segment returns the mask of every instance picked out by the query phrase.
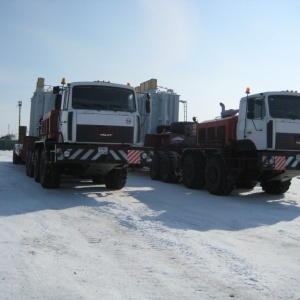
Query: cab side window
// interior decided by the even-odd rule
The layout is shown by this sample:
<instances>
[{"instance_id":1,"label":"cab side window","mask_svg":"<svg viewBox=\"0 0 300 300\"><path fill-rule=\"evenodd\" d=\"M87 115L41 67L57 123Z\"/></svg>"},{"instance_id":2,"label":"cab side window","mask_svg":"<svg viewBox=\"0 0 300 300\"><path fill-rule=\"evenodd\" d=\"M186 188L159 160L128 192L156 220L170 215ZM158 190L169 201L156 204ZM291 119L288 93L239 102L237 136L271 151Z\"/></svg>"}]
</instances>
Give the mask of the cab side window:
<instances>
[{"instance_id":1,"label":"cab side window","mask_svg":"<svg viewBox=\"0 0 300 300\"><path fill-rule=\"evenodd\" d=\"M69 92L70 91L65 91L63 101L63 108L65 111L68 107L68 100L69 96L68 98Z\"/></svg>"},{"instance_id":2,"label":"cab side window","mask_svg":"<svg viewBox=\"0 0 300 300\"><path fill-rule=\"evenodd\" d=\"M262 119L264 118L266 114L264 101L258 102L259 101L255 101L254 104L254 119Z\"/></svg>"}]
</instances>

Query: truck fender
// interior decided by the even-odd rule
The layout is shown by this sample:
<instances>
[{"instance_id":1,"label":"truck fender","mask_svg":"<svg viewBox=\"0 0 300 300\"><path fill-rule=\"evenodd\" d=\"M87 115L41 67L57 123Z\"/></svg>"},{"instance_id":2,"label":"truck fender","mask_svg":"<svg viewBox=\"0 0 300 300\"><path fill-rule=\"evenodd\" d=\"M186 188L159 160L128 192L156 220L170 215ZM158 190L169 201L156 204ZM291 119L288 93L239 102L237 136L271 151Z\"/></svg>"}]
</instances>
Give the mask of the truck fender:
<instances>
[{"instance_id":1,"label":"truck fender","mask_svg":"<svg viewBox=\"0 0 300 300\"><path fill-rule=\"evenodd\" d=\"M246 140L241 140L231 141L229 146L231 150L235 151L236 152L251 151L249 152L255 151L256 153L257 149L253 141L248 139L244 139Z\"/></svg>"}]
</instances>

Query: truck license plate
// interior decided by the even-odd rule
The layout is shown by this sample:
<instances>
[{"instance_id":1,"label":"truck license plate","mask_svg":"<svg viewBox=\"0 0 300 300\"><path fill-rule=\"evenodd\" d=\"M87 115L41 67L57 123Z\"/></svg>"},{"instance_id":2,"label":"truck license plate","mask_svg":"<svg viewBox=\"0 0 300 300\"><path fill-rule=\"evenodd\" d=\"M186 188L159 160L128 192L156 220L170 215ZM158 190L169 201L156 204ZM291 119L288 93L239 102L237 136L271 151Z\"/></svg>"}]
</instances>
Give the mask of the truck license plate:
<instances>
[{"instance_id":1,"label":"truck license plate","mask_svg":"<svg viewBox=\"0 0 300 300\"><path fill-rule=\"evenodd\" d=\"M98 153L101 154L108 154L108 147L98 147Z\"/></svg>"}]
</instances>

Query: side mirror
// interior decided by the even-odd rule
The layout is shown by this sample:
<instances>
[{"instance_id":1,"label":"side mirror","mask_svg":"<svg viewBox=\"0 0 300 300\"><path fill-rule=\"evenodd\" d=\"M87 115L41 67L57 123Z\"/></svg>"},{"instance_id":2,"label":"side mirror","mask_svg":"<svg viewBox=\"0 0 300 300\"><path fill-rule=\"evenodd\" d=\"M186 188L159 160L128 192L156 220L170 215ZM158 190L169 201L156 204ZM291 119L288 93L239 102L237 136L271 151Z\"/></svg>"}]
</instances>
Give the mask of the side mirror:
<instances>
[{"instance_id":1,"label":"side mirror","mask_svg":"<svg viewBox=\"0 0 300 300\"><path fill-rule=\"evenodd\" d=\"M149 113L151 112L151 97L149 93L146 94L145 107L146 113L150 114Z\"/></svg>"},{"instance_id":2,"label":"side mirror","mask_svg":"<svg viewBox=\"0 0 300 300\"><path fill-rule=\"evenodd\" d=\"M62 96L63 95L57 95L55 101L55 109L60 109L61 108Z\"/></svg>"},{"instance_id":3,"label":"side mirror","mask_svg":"<svg viewBox=\"0 0 300 300\"><path fill-rule=\"evenodd\" d=\"M254 112L254 108L255 102L253 98L249 98L247 101L247 108L248 112L252 112L252 113ZM247 116L248 118L248 115Z\"/></svg>"},{"instance_id":4,"label":"side mirror","mask_svg":"<svg viewBox=\"0 0 300 300\"><path fill-rule=\"evenodd\" d=\"M54 88L53 86L53 94L59 94L60 90L60 87L59 86L55 86Z\"/></svg>"},{"instance_id":5,"label":"side mirror","mask_svg":"<svg viewBox=\"0 0 300 300\"><path fill-rule=\"evenodd\" d=\"M147 114L148 112L148 115L151 111L151 103L150 98L147 97L145 104L145 109Z\"/></svg>"}]
</instances>

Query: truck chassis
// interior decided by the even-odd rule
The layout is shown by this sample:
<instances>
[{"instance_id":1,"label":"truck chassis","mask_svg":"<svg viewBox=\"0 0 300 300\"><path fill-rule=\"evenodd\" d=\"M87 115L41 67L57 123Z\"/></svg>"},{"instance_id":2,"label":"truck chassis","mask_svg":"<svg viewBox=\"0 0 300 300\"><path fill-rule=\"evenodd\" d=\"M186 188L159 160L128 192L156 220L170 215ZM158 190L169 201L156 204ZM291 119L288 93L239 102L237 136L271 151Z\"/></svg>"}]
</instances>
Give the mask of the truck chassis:
<instances>
[{"instance_id":1,"label":"truck chassis","mask_svg":"<svg viewBox=\"0 0 300 300\"><path fill-rule=\"evenodd\" d=\"M61 175L70 175L82 178L91 178L95 184L104 184L107 188L116 190L121 189L125 186L127 177L127 169L130 164L142 164L151 159L152 153L151 148L139 147L111 147L87 144L57 143L53 141L36 141L36 137L31 137L31 146L27 147L26 164L26 173L29 177L33 177L36 182L40 182L43 188L56 188L60 186L61 180Z\"/></svg>"}]
</instances>

